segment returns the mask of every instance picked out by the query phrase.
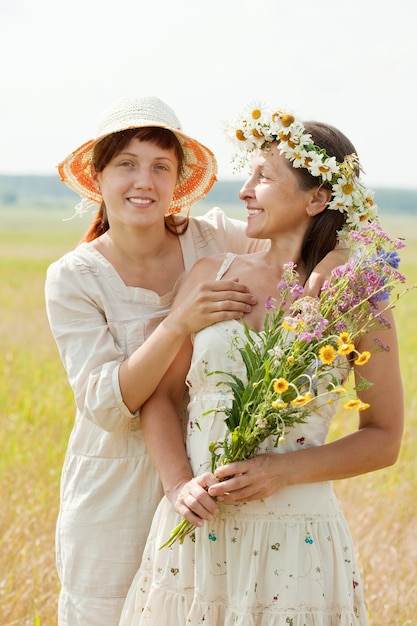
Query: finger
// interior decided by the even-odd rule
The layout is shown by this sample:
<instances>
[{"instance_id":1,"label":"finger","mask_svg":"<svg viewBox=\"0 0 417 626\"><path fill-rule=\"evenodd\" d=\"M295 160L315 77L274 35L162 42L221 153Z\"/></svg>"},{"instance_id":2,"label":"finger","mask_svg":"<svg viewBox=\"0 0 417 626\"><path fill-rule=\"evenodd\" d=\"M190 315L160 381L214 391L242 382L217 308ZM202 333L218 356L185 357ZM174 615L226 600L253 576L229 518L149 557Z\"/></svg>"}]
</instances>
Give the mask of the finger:
<instances>
[{"instance_id":1,"label":"finger","mask_svg":"<svg viewBox=\"0 0 417 626\"><path fill-rule=\"evenodd\" d=\"M248 482L250 483L240 482L239 480L232 479L228 481L229 485L227 488L225 484L220 483L221 486L214 486L209 489L209 494L216 498L217 501L226 503L247 501L259 499L265 497L262 486L261 487L256 483Z\"/></svg>"},{"instance_id":2,"label":"finger","mask_svg":"<svg viewBox=\"0 0 417 626\"><path fill-rule=\"evenodd\" d=\"M177 502L178 504L177 510L184 515L184 509L188 509L192 514L202 519L213 519L218 510L218 507L215 501L208 493L208 487L218 482L212 473L207 473L192 480L192 482L188 483L178 496Z\"/></svg>"},{"instance_id":3,"label":"finger","mask_svg":"<svg viewBox=\"0 0 417 626\"><path fill-rule=\"evenodd\" d=\"M215 498L222 497L230 493L233 494L241 489L246 487L249 483L246 477L247 476L240 475L233 477L226 480L220 482L210 487L208 490L209 495Z\"/></svg>"},{"instance_id":4,"label":"finger","mask_svg":"<svg viewBox=\"0 0 417 626\"><path fill-rule=\"evenodd\" d=\"M202 520L212 521L214 517L218 510L218 506L213 498L212 499L206 491L202 498L195 498L192 494L184 500L184 505L188 508L192 515L196 516Z\"/></svg>"},{"instance_id":5,"label":"finger","mask_svg":"<svg viewBox=\"0 0 417 626\"><path fill-rule=\"evenodd\" d=\"M213 291L209 290L201 296L198 300L204 305L205 302L212 303L221 303L225 309L225 305L232 305L236 303L242 303L253 307L256 303L256 298L252 294L248 293L236 292L228 290L221 290Z\"/></svg>"},{"instance_id":6,"label":"finger","mask_svg":"<svg viewBox=\"0 0 417 626\"><path fill-rule=\"evenodd\" d=\"M206 472L206 473L198 477L197 478L197 483L207 492L208 489L211 485L218 484L218 480L213 473L210 472Z\"/></svg>"},{"instance_id":7,"label":"finger","mask_svg":"<svg viewBox=\"0 0 417 626\"><path fill-rule=\"evenodd\" d=\"M203 286L203 292L208 293L217 294L220 299L231 300L243 300L253 304L255 304L257 301L246 285L243 285L232 280L228 281L217 281L211 282Z\"/></svg>"},{"instance_id":8,"label":"finger","mask_svg":"<svg viewBox=\"0 0 417 626\"><path fill-rule=\"evenodd\" d=\"M221 501L226 504L231 503L235 503L248 502L265 498L265 495L260 491L253 489L246 488L232 493L227 493L223 496Z\"/></svg>"},{"instance_id":9,"label":"finger","mask_svg":"<svg viewBox=\"0 0 417 626\"><path fill-rule=\"evenodd\" d=\"M249 461L240 462L239 461L231 463L225 465L221 465L215 469L214 476L219 480L223 480L228 478L233 477L244 474L250 467Z\"/></svg>"},{"instance_id":10,"label":"finger","mask_svg":"<svg viewBox=\"0 0 417 626\"><path fill-rule=\"evenodd\" d=\"M182 517L194 525L194 526L201 527L204 525L204 520L198 516L193 513L189 508L184 505L178 505L174 508Z\"/></svg>"},{"instance_id":11,"label":"finger","mask_svg":"<svg viewBox=\"0 0 417 626\"><path fill-rule=\"evenodd\" d=\"M221 290L226 290L240 292L242 293L250 291L248 287L244 284L239 282L239 277L233 277L233 278L214 281L207 281L207 285L214 291Z\"/></svg>"}]
</instances>

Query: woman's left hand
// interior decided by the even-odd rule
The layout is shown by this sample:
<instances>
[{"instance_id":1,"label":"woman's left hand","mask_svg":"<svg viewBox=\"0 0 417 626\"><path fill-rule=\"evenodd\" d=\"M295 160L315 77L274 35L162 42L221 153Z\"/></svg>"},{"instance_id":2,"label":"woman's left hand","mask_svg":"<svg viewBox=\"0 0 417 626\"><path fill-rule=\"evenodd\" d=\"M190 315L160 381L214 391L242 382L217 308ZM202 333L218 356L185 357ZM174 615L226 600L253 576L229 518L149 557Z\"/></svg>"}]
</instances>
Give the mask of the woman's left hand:
<instances>
[{"instance_id":1,"label":"woman's left hand","mask_svg":"<svg viewBox=\"0 0 417 626\"><path fill-rule=\"evenodd\" d=\"M279 455L271 453L265 453L248 460L236 462L217 468L214 474L221 481L209 487L208 492L210 496L216 497L218 501L226 502L237 502L259 500L270 496L283 487L288 485L289 455Z\"/></svg>"}]
</instances>

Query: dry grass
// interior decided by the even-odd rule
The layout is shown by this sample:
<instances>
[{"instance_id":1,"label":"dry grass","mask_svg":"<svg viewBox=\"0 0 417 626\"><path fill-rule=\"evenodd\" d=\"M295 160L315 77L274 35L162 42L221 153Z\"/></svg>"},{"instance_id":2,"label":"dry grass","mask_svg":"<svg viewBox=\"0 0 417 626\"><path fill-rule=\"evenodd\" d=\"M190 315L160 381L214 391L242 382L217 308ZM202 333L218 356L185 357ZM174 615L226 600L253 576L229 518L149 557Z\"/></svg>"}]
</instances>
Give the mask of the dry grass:
<instances>
[{"instance_id":1,"label":"dry grass","mask_svg":"<svg viewBox=\"0 0 417 626\"><path fill-rule=\"evenodd\" d=\"M55 626L58 585L54 560L54 532L59 493L59 476L73 416L73 400L48 327L44 311L43 284L47 265L77 242L86 222L62 222L55 215L46 222L38 216L34 221L32 212L24 212L17 219L1 214L3 226L0 236L0 292L1 296L0 341L0 417L2 425L0 432L0 487L3 505L0 511L0 622L2 626ZM392 468L337 483L335 487L349 523L357 549L373 626L414 626L417 622L417 586L415 572L417 557L416 515L417 511L415 446L417 425L416 398L413 393L417 366L417 291L398 304L397 314L406 398L407 421L400 461ZM417 222L410 219L400 227L409 239L402 268L412 281L417 281ZM330 436L338 436L349 422L341 413ZM399 225L392 223L390 227L399 234Z\"/></svg>"}]
</instances>

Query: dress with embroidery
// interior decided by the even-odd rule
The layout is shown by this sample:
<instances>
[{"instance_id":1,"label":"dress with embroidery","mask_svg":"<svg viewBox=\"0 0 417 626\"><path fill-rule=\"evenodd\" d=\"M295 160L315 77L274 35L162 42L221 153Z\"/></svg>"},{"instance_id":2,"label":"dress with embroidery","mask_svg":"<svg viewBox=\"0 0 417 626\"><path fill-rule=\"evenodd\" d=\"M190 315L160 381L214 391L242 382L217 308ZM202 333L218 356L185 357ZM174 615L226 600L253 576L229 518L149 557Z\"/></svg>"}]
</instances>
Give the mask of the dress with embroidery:
<instances>
[{"instance_id":1,"label":"dress with embroidery","mask_svg":"<svg viewBox=\"0 0 417 626\"><path fill-rule=\"evenodd\" d=\"M213 522L208 522L185 539L183 544L176 543L170 548L159 549L181 519L166 498L161 501L154 518L141 566L130 589L122 615L121 626L159 626L173 623L177 626L362 626L368 624L360 577L349 530L329 481L285 487L264 500L235 505L220 504L220 510ZM202 414L209 409L222 407L232 399L229 386L217 385L222 375L206 375L216 370L231 371L243 379L245 375L244 362L230 356L231 340L237 335L243 336L243 325L238 321L229 321L216 324L201 331L195 335L192 363L187 378L190 393L187 450L195 475L210 469L209 443L224 436L223 413ZM273 448L272 439L265 441L260 452L269 450L281 454L324 444L335 405L326 405L309 417L308 422L296 425L287 435L285 443Z\"/></svg>"}]
</instances>

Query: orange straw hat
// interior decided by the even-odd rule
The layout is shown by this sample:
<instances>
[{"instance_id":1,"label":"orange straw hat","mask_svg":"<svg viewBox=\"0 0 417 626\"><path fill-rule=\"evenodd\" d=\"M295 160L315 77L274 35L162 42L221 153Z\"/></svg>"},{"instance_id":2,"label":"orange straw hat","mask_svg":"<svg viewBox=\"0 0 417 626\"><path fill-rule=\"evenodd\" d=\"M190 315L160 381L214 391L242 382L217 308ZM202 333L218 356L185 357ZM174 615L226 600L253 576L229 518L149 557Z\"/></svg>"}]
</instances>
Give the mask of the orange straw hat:
<instances>
[{"instance_id":1,"label":"orange straw hat","mask_svg":"<svg viewBox=\"0 0 417 626\"><path fill-rule=\"evenodd\" d=\"M211 188L216 180L217 168L217 162L211 150L196 140L183 133L178 118L172 109L157 97L130 97L122 98L115 102L111 108L102 115L95 137L82 145L68 156L57 166L60 177L71 189L89 201L99 205L102 201L102 197L94 183L91 171L93 151L97 143L108 135L132 128L153 127L165 128L174 133L178 139L184 152L184 162L183 173L178 181L168 213L176 213L182 210L187 210L196 202L204 198Z\"/></svg>"}]
</instances>

